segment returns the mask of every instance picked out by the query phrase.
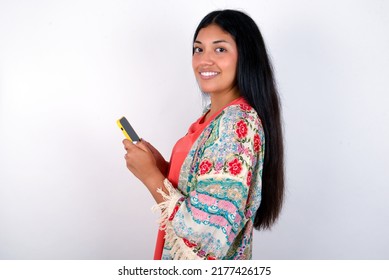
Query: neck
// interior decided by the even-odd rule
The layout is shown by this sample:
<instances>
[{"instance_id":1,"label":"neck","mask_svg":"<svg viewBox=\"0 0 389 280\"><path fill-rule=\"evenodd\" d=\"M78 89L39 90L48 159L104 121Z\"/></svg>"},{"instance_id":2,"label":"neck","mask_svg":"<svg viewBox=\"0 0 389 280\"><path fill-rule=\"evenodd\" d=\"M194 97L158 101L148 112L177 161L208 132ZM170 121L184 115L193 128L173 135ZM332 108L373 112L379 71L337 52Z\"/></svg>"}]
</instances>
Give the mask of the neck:
<instances>
[{"instance_id":1,"label":"neck","mask_svg":"<svg viewBox=\"0 0 389 280\"><path fill-rule=\"evenodd\" d=\"M235 86L234 88L227 92L223 94L224 93L210 93L211 103L210 113L214 113L218 111L230 103L234 100L240 97L240 94L238 90L237 90Z\"/></svg>"},{"instance_id":2,"label":"neck","mask_svg":"<svg viewBox=\"0 0 389 280\"><path fill-rule=\"evenodd\" d=\"M230 90L230 91L223 94L224 93L209 93L209 94L211 101L211 105L210 109L207 113L204 118L204 121L207 121L208 119L234 100L240 97L240 94L238 90L234 87L234 88Z\"/></svg>"}]
</instances>

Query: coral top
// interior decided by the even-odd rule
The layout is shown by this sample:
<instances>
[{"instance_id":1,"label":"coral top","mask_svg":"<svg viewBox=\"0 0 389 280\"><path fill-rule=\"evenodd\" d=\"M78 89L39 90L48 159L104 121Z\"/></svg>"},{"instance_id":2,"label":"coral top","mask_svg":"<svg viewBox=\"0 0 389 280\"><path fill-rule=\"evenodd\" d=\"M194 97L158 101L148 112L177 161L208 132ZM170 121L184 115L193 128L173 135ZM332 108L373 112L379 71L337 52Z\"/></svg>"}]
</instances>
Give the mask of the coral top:
<instances>
[{"instance_id":1,"label":"coral top","mask_svg":"<svg viewBox=\"0 0 389 280\"><path fill-rule=\"evenodd\" d=\"M234 100L230 103L211 116L205 121L204 120L207 115L209 111L203 115L195 122L190 126L188 131L186 135L177 141L172 151L168 176L168 180L171 182L174 187L177 187L179 179L181 167L184 161L192 146L197 139L210 122L223 111L226 107L237 104L247 104L243 97L241 97ZM165 231L159 229L158 233L154 255L154 260L161 260L164 245L164 241Z\"/></svg>"}]
</instances>

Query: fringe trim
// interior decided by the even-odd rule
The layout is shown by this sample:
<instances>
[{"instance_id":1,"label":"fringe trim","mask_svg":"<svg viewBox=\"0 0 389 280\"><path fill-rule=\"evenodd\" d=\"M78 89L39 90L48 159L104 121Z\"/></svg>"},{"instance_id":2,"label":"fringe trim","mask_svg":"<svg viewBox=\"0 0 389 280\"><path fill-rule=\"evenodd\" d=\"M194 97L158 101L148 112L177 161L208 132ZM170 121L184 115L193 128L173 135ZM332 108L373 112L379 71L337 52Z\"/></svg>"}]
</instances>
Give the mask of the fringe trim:
<instances>
[{"instance_id":1,"label":"fringe trim","mask_svg":"<svg viewBox=\"0 0 389 280\"><path fill-rule=\"evenodd\" d=\"M152 211L155 212L159 209L161 211L161 215L158 221L161 230L165 230L166 229L166 225L169 217L173 211L177 202L183 195L175 188L173 186L167 178L163 182L166 189L168 193L166 193L160 188L157 189L157 192L162 195L164 201L160 203L155 205L152 207Z\"/></svg>"},{"instance_id":2,"label":"fringe trim","mask_svg":"<svg viewBox=\"0 0 389 280\"><path fill-rule=\"evenodd\" d=\"M179 237L175 234L174 230L171 225L167 227L165 237L166 241L171 247L170 255L172 256L174 260L201 260L204 258L199 257L196 253L184 243L183 239Z\"/></svg>"},{"instance_id":3,"label":"fringe trim","mask_svg":"<svg viewBox=\"0 0 389 280\"><path fill-rule=\"evenodd\" d=\"M180 191L173 187L169 180L165 179L163 183L168 193L166 193L160 188L156 191L161 194L164 200L162 203L157 204L152 207L152 211L161 210L161 215L158 221L160 225L160 229L166 232L165 236L165 240L169 248L171 248L170 253L174 260L198 260L203 258L199 257L195 252L184 243L183 239L177 236L171 223L168 219L173 212L176 205L179 199L183 197Z\"/></svg>"}]
</instances>

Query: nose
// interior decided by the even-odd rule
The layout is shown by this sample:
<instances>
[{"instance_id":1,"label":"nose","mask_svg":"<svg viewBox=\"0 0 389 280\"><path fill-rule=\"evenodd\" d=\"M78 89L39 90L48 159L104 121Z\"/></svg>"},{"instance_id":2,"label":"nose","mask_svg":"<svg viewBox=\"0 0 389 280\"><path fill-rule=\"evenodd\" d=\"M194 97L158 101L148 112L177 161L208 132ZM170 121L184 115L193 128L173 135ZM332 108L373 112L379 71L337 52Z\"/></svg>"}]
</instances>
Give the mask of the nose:
<instances>
[{"instance_id":1,"label":"nose","mask_svg":"<svg viewBox=\"0 0 389 280\"><path fill-rule=\"evenodd\" d=\"M208 51L204 51L200 57L200 64L203 65L213 65L214 63L213 55L212 52Z\"/></svg>"}]
</instances>

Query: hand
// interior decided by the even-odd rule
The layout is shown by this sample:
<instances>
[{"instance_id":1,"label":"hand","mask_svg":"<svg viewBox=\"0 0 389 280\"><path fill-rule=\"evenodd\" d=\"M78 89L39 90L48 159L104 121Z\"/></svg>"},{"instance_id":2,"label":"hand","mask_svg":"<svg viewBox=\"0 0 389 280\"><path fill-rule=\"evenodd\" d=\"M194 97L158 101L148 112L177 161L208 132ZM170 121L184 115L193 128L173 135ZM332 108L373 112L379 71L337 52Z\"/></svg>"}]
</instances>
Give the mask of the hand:
<instances>
[{"instance_id":1,"label":"hand","mask_svg":"<svg viewBox=\"0 0 389 280\"><path fill-rule=\"evenodd\" d=\"M123 141L124 147L127 152L125 156L127 168L140 180L143 182L146 178L155 173L157 168L156 161L151 151L146 144L141 141L135 144L130 141L126 139Z\"/></svg>"},{"instance_id":2,"label":"hand","mask_svg":"<svg viewBox=\"0 0 389 280\"><path fill-rule=\"evenodd\" d=\"M166 177L162 174L157 165L157 162L151 150L149 149L147 144L140 140L136 145L127 139L123 140L124 147L127 152L125 156L126 164L128 169L148 188L155 200L159 203L163 201L162 196L157 192L157 188L163 187L163 182Z\"/></svg>"},{"instance_id":3,"label":"hand","mask_svg":"<svg viewBox=\"0 0 389 280\"><path fill-rule=\"evenodd\" d=\"M156 161L156 164L159 169L164 176L167 177L169 168L169 164L163 157L158 150L154 147L148 142L143 139L142 138L142 142L146 144L148 148L152 153Z\"/></svg>"}]
</instances>

